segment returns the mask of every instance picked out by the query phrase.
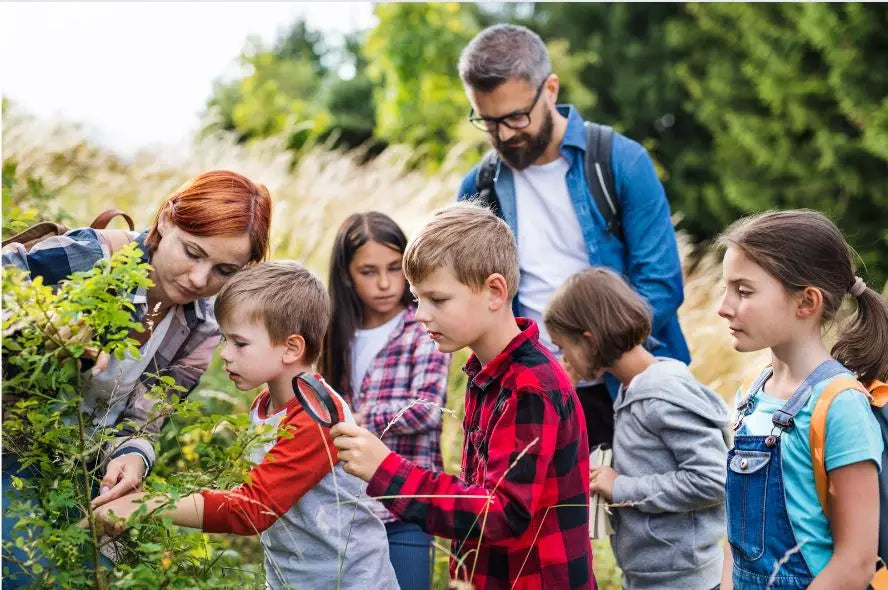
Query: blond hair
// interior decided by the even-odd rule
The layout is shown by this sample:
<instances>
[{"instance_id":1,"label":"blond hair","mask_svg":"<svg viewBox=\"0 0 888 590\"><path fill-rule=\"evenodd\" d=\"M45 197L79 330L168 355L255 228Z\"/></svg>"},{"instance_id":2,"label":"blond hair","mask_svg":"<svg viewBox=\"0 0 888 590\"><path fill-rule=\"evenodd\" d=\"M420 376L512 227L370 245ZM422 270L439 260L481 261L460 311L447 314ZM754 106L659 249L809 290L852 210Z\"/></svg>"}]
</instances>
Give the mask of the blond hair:
<instances>
[{"instance_id":1,"label":"blond hair","mask_svg":"<svg viewBox=\"0 0 888 590\"><path fill-rule=\"evenodd\" d=\"M519 277L519 266L517 245L513 235L507 224L489 209L474 202L461 202L437 211L431 220L408 245L404 255L404 271L407 278L413 285L419 282L441 267L449 266L460 282L474 289L481 289L490 275L500 273L506 280L510 300L517 293Z\"/></svg>"},{"instance_id":2,"label":"blond hair","mask_svg":"<svg viewBox=\"0 0 888 590\"><path fill-rule=\"evenodd\" d=\"M572 275L552 296L544 313L544 323L550 333L564 336L577 342L586 340L582 338L583 332L590 331L594 345L586 350L591 371L612 366L624 353L645 342L652 330L651 310L648 305L619 274L605 267L594 267Z\"/></svg>"},{"instance_id":3,"label":"blond hair","mask_svg":"<svg viewBox=\"0 0 888 590\"><path fill-rule=\"evenodd\" d=\"M330 314L329 297L323 284L313 273L298 263L290 261L266 261L247 267L235 274L222 288L215 300L215 314L221 326L235 313L246 313L249 321L262 322L273 344L282 344L293 334L301 335L305 342L305 361L312 364L319 355Z\"/></svg>"}]
</instances>

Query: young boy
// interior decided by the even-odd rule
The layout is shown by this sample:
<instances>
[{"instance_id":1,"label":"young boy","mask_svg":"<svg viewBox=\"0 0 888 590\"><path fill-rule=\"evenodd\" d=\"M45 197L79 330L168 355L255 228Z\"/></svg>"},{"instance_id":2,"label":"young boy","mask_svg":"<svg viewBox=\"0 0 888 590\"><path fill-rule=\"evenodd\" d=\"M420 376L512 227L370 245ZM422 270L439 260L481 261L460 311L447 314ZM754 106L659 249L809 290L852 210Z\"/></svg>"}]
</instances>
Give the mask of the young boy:
<instances>
[{"instance_id":1,"label":"young boy","mask_svg":"<svg viewBox=\"0 0 888 590\"><path fill-rule=\"evenodd\" d=\"M589 454L582 410L569 380L556 359L539 343L537 326L530 320L513 317L511 305L519 279L517 244L506 224L487 209L465 203L442 209L407 247L403 268L419 304L416 314L441 352L451 353L468 346L473 353L463 370L469 375L465 400L465 439L460 477L419 468L390 450L375 435L357 426L339 423L331 431L347 471L369 482L367 490L400 519L420 525L427 533L452 539L450 578L469 582L477 589L594 588L591 547L588 536Z\"/></svg>"},{"instance_id":2,"label":"young boy","mask_svg":"<svg viewBox=\"0 0 888 590\"><path fill-rule=\"evenodd\" d=\"M649 307L618 274L600 266L573 275L552 297L543 317L554 342L564 351L564 360L579 378L599 377L605 370L618 378L622 385L615 401L614 467L592 467L590 490L615 503L613 549L627 589L706 589L718 587L722 569L723 552L719 545L725 531L724 490L726 475L728 408L718 395L695 380L684 362L652 356L642 345L652 331Z\"/></svg>"},{"instance_id":3,"label":"young boy","mask_svg":"<svg viewBox=\"0 0 888 590\"><path fill-rule=\"evenodd\" d=\"M329 298L320 280L297 263L280 261L256 264L237 273L222 289L215 300L215 312L224 336L221 358L236 388L246 391L266 383L268 387L254 401L250 411L251 423L287 429L288 433L254 452L255 467L250 471L248 483L228 491L205 490L185 497L159 512L177 524L210 532L260 536L265 552L267 587L388 589L399 587L389 560L385 527L364 502L355 503L364 492L364 483L343 471L328 431L312 420L293 393L292 380L298 373L309 372L317 357L329 318ZM143 494L131 494L100 507L95 515L107 533L118 534L126 527L125 520L139 508ZM347 405L334 393L334 397L345 422L354 423ZM170 501L165 497L148 500L149 511Z\"/></svg>"}]
</instances>

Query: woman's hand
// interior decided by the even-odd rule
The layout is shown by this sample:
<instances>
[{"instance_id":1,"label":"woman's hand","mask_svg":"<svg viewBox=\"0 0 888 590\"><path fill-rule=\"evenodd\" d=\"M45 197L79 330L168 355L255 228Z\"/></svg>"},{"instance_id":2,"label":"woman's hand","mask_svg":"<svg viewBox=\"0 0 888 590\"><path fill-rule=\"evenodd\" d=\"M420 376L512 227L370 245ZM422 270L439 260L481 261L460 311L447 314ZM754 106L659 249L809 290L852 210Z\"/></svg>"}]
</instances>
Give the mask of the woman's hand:
<instances>
[{"instance_id":1,"label":"woman's hand","mask_svg":"<svg viewBox=\"0 0 888 590\"><path fill-rule=\"evenodd\" d=\"M145 463L139 454L131 454L121 456L111 460L108 464L105 475L100 484L100 495L92 500L93 506L100 506L140 489L142 480L145 474Z\"/></svg>"}]
</instances>

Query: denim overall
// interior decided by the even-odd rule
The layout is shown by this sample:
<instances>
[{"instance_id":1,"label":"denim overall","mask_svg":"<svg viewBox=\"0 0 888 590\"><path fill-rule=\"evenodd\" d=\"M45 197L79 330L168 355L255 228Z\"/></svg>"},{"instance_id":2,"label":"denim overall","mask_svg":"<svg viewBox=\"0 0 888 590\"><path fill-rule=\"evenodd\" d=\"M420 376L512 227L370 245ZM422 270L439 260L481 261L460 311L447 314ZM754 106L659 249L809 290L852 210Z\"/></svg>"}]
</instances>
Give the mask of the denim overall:
<instances>
[{"instance_id":1,"label":"denim overall","mask_svg":"<svg viewBox=\"0 0 888 590\"><path fill-rule=\"evenodd\" d=\"M808 376L780 410L775 411L772 417L773 429L769 436L748 436L743 421L754 409L754 395L772 374L771 367L764 371L738 405L738 416L733 428L737 433L734 446L729 452L726 491L726 509L728 521L728 535L733 557L733 583L736 590L769 588L773 590L805 589L813 582L813 576L801 553L787 513L781 456L781 434L793 428L795 416L809 401L815 384L848 371L838 361L828 360L821 364ZM778 569L777 563L785 559Z\"/></svg>"}]
</instances>

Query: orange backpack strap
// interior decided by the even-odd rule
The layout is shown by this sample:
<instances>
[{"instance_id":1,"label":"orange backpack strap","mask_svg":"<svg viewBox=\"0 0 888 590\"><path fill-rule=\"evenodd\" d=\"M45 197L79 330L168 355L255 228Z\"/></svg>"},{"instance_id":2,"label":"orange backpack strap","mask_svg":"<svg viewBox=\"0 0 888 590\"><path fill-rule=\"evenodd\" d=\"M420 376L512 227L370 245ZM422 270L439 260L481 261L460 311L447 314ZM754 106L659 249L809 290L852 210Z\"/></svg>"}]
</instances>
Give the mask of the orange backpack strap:
<instances>
[{"instance_id":1,"label":"orange backpack strap","mask_svg":"<svg viewBox=\"0 0 888 590\"><path fill-rule=\"evenodd\" d=\"M870 401L871 405L880 408L888 405L888 384L878 380L874 380L868 387L868 390L871 397Z\"/></svg>"},{"instance_id":2,"label":"orange backpack strap","mask_svg":"<svg viewBox=\"0 0 888 590\"><path fill-rule=\"evenodd\" d=\"M828 494L828 479L825 464L825 447L827 414L832 401L842 392L849 389L856 389L869 396L868 392L860 382L850 377L841 377L833 380L824 389L815 405L811 419L809 434L809 443L818 498L825 514L829 517L827 492Z\"/></svg>"}]
</instances>

